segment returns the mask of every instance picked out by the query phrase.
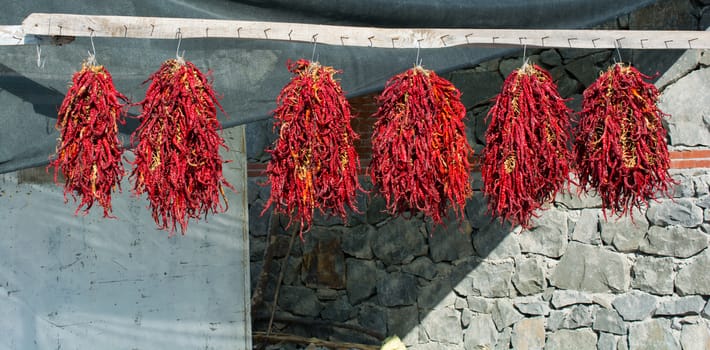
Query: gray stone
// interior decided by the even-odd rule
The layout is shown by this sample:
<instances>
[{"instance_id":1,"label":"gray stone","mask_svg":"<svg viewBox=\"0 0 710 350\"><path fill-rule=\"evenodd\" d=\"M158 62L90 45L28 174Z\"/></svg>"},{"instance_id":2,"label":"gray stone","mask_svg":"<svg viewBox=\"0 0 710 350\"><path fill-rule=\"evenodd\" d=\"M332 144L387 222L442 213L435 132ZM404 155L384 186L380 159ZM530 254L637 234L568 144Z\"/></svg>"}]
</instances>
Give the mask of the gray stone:
<instances>
[{"instance_id":1,"label":"gray stone","mask_svg":"<svg viewBox=\"0 0 710 350\"><path fill-rule=\"evenodd\" d=\"M627 331L627 327L623 320L616 311L603 308L597 310L592 328L596 331L605 332L611 333L619 335L625 335Z\"/></svg>"},{"instance_id":2,"label":"gray stone","mask_svg":"<svg viewBox=\"0 0 710 350\"><path fill-rule=\"evenodd\" d=\"M387 308L385 314L387 318L387 334L399 334L406 335L403 340L409 345L411 342L408 333L414 330L421 329L418 325L421 323L420 320L419 311L415 305L410 306L391 308Z\"/></svg>"},{"instance_id":3,"label":"gray stone","mask_svg":"<svg viewBox=\"0 0 710 350\"><path fill-rule=\"evenodd\" d=\"M542 266L542 262L535 258L530 258L526 259L522 259L516 260L516 267L515 274L512 279L512 283L521 295L530 295L542 292L546 286L546 281L544 268Z\"/></svg>"},{"instance_id":4,"label":"gray stone","mask_svg":"<svg viewBox=\"0 0 710 350\"><path fill-rule=\"evenodd\" d=\"M460 297L456 297L454 304L454 308L458 310L461 310L467 307L467 303L466 299Z\"/></svg>"},{"instance_id":5,"label":"gray stone","mask_svg":"<svg viewBox=\"0 0 710 350\"><path fill-rule=\"evenodd\" d=\"M710 175L702 175L696 176L692 178L695 191L695 195L698 197L707 196L710 192ZM702 208L708 208L707 204L703 206L698 202L695 203Z\"/></svg>"},{"instance_id":6,"label":"gray stone","mask_svg":"<svg viewBox=\"0 0 710 350\"><path fill-rule=\"evenodd\" d=\"M376 290L377 276L377 268L375 262L370 260L363 260L350 258L346 260L347 277L346 284L346 288L349 300L351 304L355 305L375 294Z\"/></svg>"},{"instance_id":7,"label":"gray stone","mask_svg":"<svg viewBox=\"0 0 710 350\"><path fill-rule=\"evenodd\" d=\"M592 296L592 299L593 303L607 309L613 309L612 302L615 297L617 297L613 294L609 293L597 293Z\"/></svg>"},{"instance_id":8,"label":"gray stone","mask_svg":"<svg viewBox=\"0 0 710 350\"><path fill-rule=\"evenodd\" d=\"M571 184L570 191L564 190L558 192L554 202L563 206L569 209L597 208L601 207L601 198L593 191L589 193L579 193L579 189L575 186Z\"/></svg>"},{"instance_id":9,"label":"gray stone","mask_svg":"<svg viewBox=\"0 0 710 350\"><path fill-rule=\"evenodd\" d=\"M561 327L565 329L575 329L585 327L589 327L593 325L594 310L598 308L597 306L576 305L571 308L569 313L566 315Z\"/></svg>"},{"instance_id":10,"label":"gray stone","mask_svg":"<svg viewBox=\"0 0 710 350\"><path fill-rule=\"evenodd\" d=\"M543 50L540 55L540 59L541 63L542 63L549 66L558 66L562 64L562 60L561 56L557 50L553 49L549 49L547 50Z\"/></svg>"},{"instance_id":11,"label":"gray stone","mask_svg":"<svg viewBox=\"0 0 710 350\"><path fill-rule=\"evenodd\" d=\"M682 330L680 336L680 341L683 350L705 350L710 349L710 333L706 324L687 324L682 326Z\"/></svg>"},{"instance_id":12,"label":"gray stone","mask_svg":"<svg viewBox=\"0 0 710 350\"><path fill-rule=\"evenodd\" d=\"M419 256L426 255L427 247L424 236L420 229L422 224L420 220L407 220L401 217L397 217L377 229L372 244L372 248L375 256L387 265L400 264L407 260Z\"/></svg>"},{"instance_id":13,"label":"gray stone","mask_svg":"<svg viewBox=\"0 0 710 350\"><path fill-rule=\"evenodd\" d=\"M369 196L366 208L366 222L372 225L376 225L382 223L386 220L391 219L391 215L387 212L386 207L386 201L384 196L371 195Z\"/></svg>"},{"instance_id":14,"label":"gray stone","mask_svg":"<svg viewBox=\"0 0 710 350\"><path fill-rule=\"evenodd\" d=\"M707 319L710 319L710 301L707 302L705 306L701 313L702 316Z\"/></svg>"},{"instance_id":15,"label":"gray stone","mask_svg":"<svg viewBox=\"0 0 710 350\"><path fill-rule=\"evenodd\" d=\"M674 226L662 227L654 226L649 229L647 234L641 244L640 249L644 253L682 258L686 258L694 255L705 249L708 245L708 237L699 228L691 229L678 226Z\"/></svg>"},{"instance_id":16,"label":"gray stone","mask_svg":"<svg viewBox=\"0 0 710 350\"><path fill-rule=\"evenodd\" d=\"M607 61L610 56L610 52L599 52L576 59L565 66L566 70L580 82L585 86L591 85L599 76L604 67L598 63Z\"/></svg>"},{"instance_id":17,"label":"gray stone","mask_svg":"<svg viewBox=\"0 0 710 350\"><path fill-rule=\"evenodd\" d=\"M552 295L551 303L555 308L560 309L566 306L577 304L592 304L593 301L591 295L575 290L555 290Z\"/></svg>"},{"instance_id":18,"label":"gray stone","mask_svg":"<svg viewBox=\"0 0 710 350\"><path fill-rule=\"evenodd\" d=\"M568 75L563 75L557 82L558 91L561 97L566 98L578 93L581 92L582 85L580 82Z\"/></svg>"},{"instance_id":19,"label":"gray stone","mask_svg":"<svg viewBox=\"0 0 710 350\"><path fill-rule=\"evenodd\" d=\"M417 282L415 277L409 274L397 272L390 273L377 281L377 297L380 304L389 307L396 306L411 305L415 303L417 298Z\"/></svg>"},{"instance_id":20,"label":"gray stone","mask_svg":"<svg viewBox=\"0 0 710 350\"><path fill-rule=\"evenodd\" d=\"M602 333L604 332L600 333L599 332L599 336L597 344L597 350L617 350L617 346L618 340L614 335L607 333Z\"/></svg>"},{"instance_id":21,"label":"gray stone","mask_svg":"<svg viewBox=\"0 0 710 350\"><path fill-rule=\"evenodd\" d=\"M475 195L467 201L466 208L466 217L471 224L476 229L482 229L490 225L494 225L496 223L496 219L487 214L487 201L484 195ZM507 229L506 232L501 232L501 234L509 232ZM484 116L480 117L485 120Z\"/></svg>"},{"instance_id":22,"label":"gray stone","mask_svg":"<svg viewBox=\"0 0 710 350\"><path fill-rule=\"evenodd\" d=\"M710 208L710 195L706 195L697 199L696 205L702 208L706 209Z\"/></svg>"},{"instance_id":23,"label":"gray stone","mask_svg":"<svg viewBox=\"0 0 710 350\"><path fill-rule=\"evenodd\" d=\"M703 116L710 115L710 103L700 102L708 100L708 83L710 79L710 68L704 68L692 72L666 88L660 96L659 103L659 109L674 116L667 119L668 131L671 146L706 146L710 145L710 128L698 126L704 125Z\"/></svg>"},{"instance_id":24,"label":"gray stone","mask_svg":"<svg viewBox=\"0 0 710 350\"><path fill-rule=\"evenodd\" d=\"M337 289L342 289L346 287L346 270L345 259L341 245L342 231L328 228L313 227L309 233L308 239L301 245L303 257L301 267L301 274L303 282L309 287L323 287Z\"/></svg>"},{"instance_id":25,"label":"gray stone","mask_svg":"<svg viewBox=\"0 0 710 350\"><path fill-rule=\"evenodd\" d=\"M677 225L685 227L695 227L701 224L703 220L703 213L701 208L695 205L691 199L683 198L661 200L660 202L652 201L647 212L647 217L650 222L655 225L660 226Z\"/></svg>"},{"instance_id":26,"label":"gray stone","mask_svg":"<svg viewBox=\"0 0 710 350\"><path fill-rule=\"evenodd\" d=\"M410 263L403 266L402 271L421 277L428 280L432 280L437 274L437 270L435 265L428 257L424 256L415 259Z\"/></svg>"},{"instance_id":27,"label":"gray stone","mask_svg":"<svg viewBox=\"0 0 710 350\"><path fill-rule=\"evenodd\" d=\"M695 196L695 190L694 186L693 179L681 174L677 174L672 177L679 183L672 187L672 194L674 198L687 198Z\"/></svg>"},{"instance_id":28,"label":"gray stone","mask_svg":"<svg viewBox=\"0 0 710 350\"><path fill-rule=\"evenodd\" d=\"M339 298L332 302L326 303L322 311L321 312L321 316L324 320L328 320L338 322L344 322L350 319L353 309L352 305L348 303L347 298L343 296L344 297Z\"/></svg>"},{"instance_id":29,"label":"gray stone","mask_svg":"<svg viewBox=\"0 0 710 350\"><path fill-rule=\"evenodd\" d=\"M375 228L373 226L364 224L356 226L348 230L344 230L342 234L342 249L347 254L360 259L371 259L373 255L370 243L375 232Z\"/></svg>"},{"instance_id":30,"label":"gray stone","mask_svg":"<svg viewBox=\"0 0 710 350\"><path fill-rule=\"evenodd\" d=\"M363 303L358 306L357 322L362 326L366 328L383 334L387 334L387 310L381 306L369 303Z\"/></svg>"},{"instance_id":31,"label":"gray stone","mask_svg":"<svg viewBox=\"0 0 710 350\"><path fill-rule=\"evenodd\" d=\"M513 327L511 339L513 349L520 350L525 350L542 349L545 343L545 337L544 318L540 317L535 318L529 318L523 319L516 323Z\"/></svg>"},{"instance_id":32,"label":"gray stone","mask_svg":"<svg viewBox=\"0 0 710 350\"><path fill-rule=\"evenodd\" d=\"M518 311L519 311L523 314L531 316L542 316L549 315L550 309L547 302L540 301L535 301L531 302L515 302L514 305Z\"/></svg>"},{"instance_id":33,"label":"gray stone","mask_svg":"<svg viewBox=\"0 0 710 350\"><path fill-rule=\"evenodd\" d=\"M677 30L697 30L697 19L695 15L697 11L693 6L693 3L681 0L666 0L643 7L629 14L629 29L636 30L649 29L658 29L659 26L673 28Z\"/></svg>"},{"instance_id":34,"label":"gray stone","mask_svg":"<svg viewBox=\"0 0 710 350\"><path fill-rule=\"evenodd\" d=\"M498 332L492 319L491 315L483 314L472 318L471 323L468 328L464 330L464 349L468 350L491 349L496 344L498 336Z\"/></svg>"},{"instance_id":35,"label":"gray stone","mask_svg":"<svg viewBox=\"0 0 710 350\"><path fill-rule=\"evenodd\" d=\"M629 333L628 338L630 350L665 349L676 349L681 350L680 345L671 332L670 321L666 319L653 319L646 321L631 323L629 327Z\"/></svg>"},{"instance_id":36,"label":"gray stone","mask_svg":"<svg viewBox=\"0 0 710 350\"><path fill-rule=\"evenodd\" d=\"M659 258L648 256L638 256L636 261L632 269L632 275L631 288L638 289L650 293L660 295L669 295L673 294L674 285L673 282L673 275L674 263L672 258L668 257Z\"/></svg>"},{"instance_id":37,"label":"gray stone","mask_svg":"<svg viewBox=\"0 0 710 350\"><path fill-rule=\"evenodd\" d=\"M261 215L265 202L265 200L257 199L251 203L249 210L249 234L255 237L262 237L268 235L269 223L271 219L271 213L264 213L264 215Z\"/></svg>"},{"instance_id":38,"label":"gray stone","mask_svg":"<svg viewBox=\"0 0 710 350\"><path fill-rule=\"evenodd\" d=\"M489 224L484 226L477 232L473 236L473 245L478 256L487 259L503 259L520 255L521 251L518 241L518 235L510 232L509 224L502 224L498 221L494 221Z\"/></svg>"},{"instance_id":39,"label":"gray stone","mask_svg":"<svg viewBox=\"0 0 710 350\"><path fill-rule=\"evenodd\" d=\"M621 295L614 300L612 304L622 318L626 321L636 321L643 320L652 315L656 308L657 302L655 297L646 293L635 291Z\"/></svg>"},{"instance_id":40,"label":"gray stone","mask_svg":"<svg viewBox=\"0 0 710 350\"><path fill-rule=\"evenodd\" d=\"M487 314L492 312L492 306L488 299L472 296L468 296L467 299L468 308L473 311L478 313Z\"/></svg>"},{"instance_id":41,"label":"gray stone","mask_svg":"<svg viewBox=\"0 0 710 350\"><path fill-rule=\"evenodd\" d=\"M472 106L488 100L495 96L500 89L503 80L499 72L478 72L471 70L460 70L452 73L450 81L461 91L461 102L466 106Z\"/></svg>"},{"instance_id":42,"label":"gray stone","mask_svg":"<svg viewBox=\"0 0 710 350\"><path fill-rule=\"evenodd\" d=\"M546 330L554 332L562 328L564 320L568 313L569 312L558 310L552 310L546 320Z\"/></svg>"},{"instance_id":43,"label":"gray stone","mask_svg":"<svg viewBox=\"0 0 710 350\"><path fill-rule=\"evenodd\" d=\"M463 328L467 328L470 324L471 320L474 316L473 312L469 309L466 308L461 310L461 325Z\"/></svg>"},{"instance_id":44,"label":"gray stone","mask_svg":"<svg viewBox=\"0 0 710 350\"><path fill-rule=\"evenodd\" d=\"M517 322L524 318L521 314L516 311L513 305L510 300L506 299L497 299L492 305L492 317L498 331L501 331L505 328Z\"/></svg>"},{"instance_id":45,"label":"gray stone","mask_svg":"<svg viewBox=\"0 0 710 350\"><path fill-rule=\"evenodd\" d=\"M623 216L618 218L610 217L606 219L600 219L601 223L601 238L605 244L612 245L619 251L624 252L631 252L637 250L649 226L648 221L638 210L634 209L631 216Z\"/></svg>"},{"instance_id":46,"label":"gray stone","mask_svg":"<svg viewBox=\"0 0 710 350\"><path fill-rule=\"evenodd\" d=\"M582 350L596 350L597 339L597 335L590 329L569 330L563 329L550 334L549 335L545 344L545 350L565 350L569 349Z\"/></svg>"},{"instance_id":47,"label":"gray stone","mask_svg":"<svg viewBox=\"0 0 710 350\"><path fill-rule=\"evenodd\" d=\"M498 334L498 339L494 348L494 350L509 350L511 345L512 332L512 328L508 327ZM476 349L479 350L481 349Z\"/></svg>"},{"instance_id":48,"label":"gray stone","mask_svg":"<svg viewBox=\"0 0 710 350\"><path fill-rule=\"evenodd\" d=\"M625 336L620 338L617 344L617 349L620 350L627 350L629 349L628 340L628 336Z\"/></svg>"},{"instance_id":49,"label":"gray stone","mask_svg":"<svg viewBox=\"0 0 710 350\"><path fill-rule=\"evenodd\" d=\"M495 263L485 261L479 262L473 261L469 261L456 267L451 276L451 281L454 286L454 289L458 294L468 296L468 295L490 297L509 297L512 287L512 277L514 273L513 261L503 261Z\"/></svg>"},{"instance_id":50,"label":"gray stone","mask_svg":"<svg viewBox=\"0 0 710 350\"><path fill-rule=\"evenodd\" d=\"M500 74L504 77L508 77L513 71L522 67L523 65L523 61L521 57L516 57L514 58L510 58L501 60L499 66L499 70ZM527 64L538 64L539 66L541 56L537 55L533 55L526 57Z\"/></svg>"},{"instance_id":51,"label":"gray stone","mask_svg":"<svg viewBox=\"0 0 710 350\"><path fill-rule=\"evenodd\" d=\"M701 56L701 50L686 50L671 67L658 78L654 84L658 88L662 90L667 86L675 82L686 75L697 67Z\"/></svg>"},{"instance_id":52,"label":"gray stone","mask_svg":"<svg viewBox=\"0 0 710 350\"><path fill-rule=\"evenodd\" d=\"M520 246L522 252L539 254L550 257L555 258L562 256L567 248L568 238L568 227L567 214L560 210L554 209L550 209L543 212L541 216L532 220L532 228L528 231L523 231L519 238Z\"/></svg>"},{"instance_id":53,"label":"gray stone","mask_svg":"<svg viewBox=\"0 0 710 350\"><path fill-rule=\"evenodd\" d=\"M616 345L619 341L615 335L611 334L601 332L603 333L599 333L599 340L597 340L597 350L616 350Z\"/></svg>"},{"instance_id":54,"label":"gray stone","mask_svg":"<svg viewBox=\"0 0 710 350\"><path fill-rule=\"evenodd\" d=\"M597 245L601 242L599 226L599 219L600 209L582 209L580 216L576 223L571 235L571 239L583 243Z\"/></svg>"},{"instance_id":55,"label":"gray stone","mask_svg":"<svg viewBox=\"0 0 710 350\"><path fill-rule=\"evenodd\" d=\"M450 308L433 309L422 319L421 326L427 335L429 340L442 343L455 344L461 344L463 337L460 326L460 314L457 310Z\"/></svg>"},{"instance_id":56,"label":"gray stone","mask_svg":"<svg viewBox=\"0 0 710 350\"><path fill-rule=\"evenodd\" d=\"M442 278L440 279L435 279L427 283L425 283L419 288L419 292L417 298L417 303L420 308L425 309L439 308L454 305L456 301L455 293L451 292L452 288L449 278Z\"/></svg>"},{"instance_id":57,"label":"gray stone","mask_svg":"<svg viewBox=\"0 0 710 350\"><path fill-rule=\"evenodd\" d=\"M278 302L280 309L297 315L308 316L318 316L323 308L323 306L312 289L300 286L295 286L285 285L281 287Z\"/></svg>"},{"instance_id":58,"label":"gray stone","mask_svg":"<svg viewBox=\"0 0 710 350\"><path fill-rule=\"evenodd\" d=\"M698 295L675 298L668 300L664 300L660 302L655 312L655 316L672 316L695 315L699 314L705 305L705 299Z\"/></svg>"},{"instance_id":59,"label":"gray stone","mask_svg":"<svg viewBox=\"0 0 710 350\"><path fill-rule=\"evenodd\" d=\"M471 226L465 220L462 224L461 231L457 230L458 223L452 218L447 222L447 226L436 225L436 227L430 227L434 224L428 224L430 234L428 238L429 250L429 255L434 262L451 261L457 260L461 258L472 256L474 252L473 246L471 240Z\"/></svg>"},{"instance_id":60,"label":"gray stone","mask_svg":"<svg viewBox=\"0 0 710 350\"><path fill-rule=\"evenodd\" d=\"M628 290L630 283L630 270L628 262L623 255L611 252L599 247L594 247L574 242L570 242L567 251L555 268L550 278L550 284L558 288L594 292L620 292Z\"/></svg>"}]
</instances>

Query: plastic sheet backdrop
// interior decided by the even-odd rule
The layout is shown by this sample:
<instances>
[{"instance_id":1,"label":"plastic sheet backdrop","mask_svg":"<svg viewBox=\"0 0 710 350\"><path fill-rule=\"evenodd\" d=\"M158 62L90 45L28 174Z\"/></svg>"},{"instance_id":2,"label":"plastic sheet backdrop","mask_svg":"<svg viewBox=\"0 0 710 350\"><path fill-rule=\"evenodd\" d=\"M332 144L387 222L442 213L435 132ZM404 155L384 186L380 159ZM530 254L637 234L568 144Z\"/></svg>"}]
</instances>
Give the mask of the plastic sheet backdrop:
<instances>
[{"instance_id":1,"label":"plastic sheet backdrop","mask_svg":"<svg viewBox=\"0 0 710 350\"><path fill-rule=\"evenodd\" d=\"M224 157L234 160L224 166L225 175L238 191L227 191L231 205L228 211L190 225L188 235L169 238L167 233L156 229L145 199L132 197L125 177L122 191L113 197L113 213L118 219L104 219L100 208L94 208L88 216L74 216L75 204L64 202L61 186L56 186L42 168L36 171L42 181L28 180L27 171L0 175L0 307L3 315L0 319L0 349L247 349L252 347L250 338L247 221L244 128L239 126L223 133L232 150Z\"/></svg>"}]
</instances>

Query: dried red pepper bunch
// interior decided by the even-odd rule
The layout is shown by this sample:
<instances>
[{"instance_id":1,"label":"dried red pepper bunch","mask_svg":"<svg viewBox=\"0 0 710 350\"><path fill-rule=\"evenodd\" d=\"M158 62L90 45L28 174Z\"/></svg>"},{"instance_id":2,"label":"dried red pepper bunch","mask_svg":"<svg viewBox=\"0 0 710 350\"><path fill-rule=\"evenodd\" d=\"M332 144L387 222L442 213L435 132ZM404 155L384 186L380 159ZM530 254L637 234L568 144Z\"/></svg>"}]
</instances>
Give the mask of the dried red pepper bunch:
<instances>
[{"instance_id":1,"label":"dried red pepper bunch","mask_svg":"<svg viewBox=\"0 0 710 350\"><path fill-rule=\"evenodd\" d=\"M486 144L483 151L481 168L484 185L483 190L488 199L488 213L528 229L533 212L553 198L569 177L571 154L567 147L570 110L565 104L565 100L559 95L556 85L548 72L536 65L525 63L523 67L512 72L505 80L500 94L496 97L494 105L489 112L490 123L486 133Z\"/></svg>"},{"instance_id":2,"label":"dried red pepper bunch","mask_svg":"<svg viewBox=\"0 0 710 350\"><path fill-rule=\"evenodd\" d=\"M293 219L300 221L301 239L312 223L315 208L328 215L337 215L346 220L345 204L357 212L356 195L357 190L364 191L358 181L357 174L360 164L354 145L359 136L352 130L350 106L339 83L333 78L338 71L331 67L303 59L289 63L288 68L294 75L277 97L278 106L274 112L274 129L279 135L272 149L266 151L272 155L266 170L271 188L271 194L263 213L273 204L275 212L290 215L289 226Z\"/></svg>"},{"instance_id":3,"label":"dried red pepper bunch","mask_svg":"<svg viewBox=\"0 0 710 350\"><path fill-rule=\"evenodd\" d=\"M228 148L218 132L222 128L216 116L216 105L221 108L208 78L192 63L181 59L171 59L164 62L158 71L154 72L149 79L151 83L141 104L140 124L132 136L135 158L131 176L134 181L134 194L147 193L153 218L160 229L169 229L171 236L178 225L184 235L189 219L198 219L204 215L225 211L228 205L223 186L234 190L224 177L222 171L223 161L219 153L220 147ZM220 195L224 201L223 206Z\"/></svg>"},{"instance_id":4,"label":"dried red pepper bunch","mask_svg":"<svg viewBox=\"0 0 710 350\"><path fill-rule=\"evenodd\" d=\"M603 208L620 215L630 212L633 207L639 207L661 193L667 194L670 186L675 182L668 173L670 162L666 141L666 131L661 123L665 114L657 108L658 91L654 85L644 80L651 78L641 73L635 68L619 63L611 67L584 91L582 109L574 149L577 171L581 187L584 191L595 190L601 198Z\"/></svg>"},{"instance_id":5,"label":"dried red pepper bunch","mask_svg":"<svg viewBox=\"0 0 710 350\"><path fill-rule=\"evenodd\" d=\"M112 217L111 195L114 190L120 190L120 182L124 174L122 159L123 148L118 136L118 123L125 124L125 119L127 98L115 89L111 75L103 66L94 64L93 56L82 65L82 69L73 75L72 84L67 93L59 110L56 126L61 135L54 157L50 162L49 167L54 167L54 181L57 182L57 175L60 170L65 178L64 191L65 202L67 193L71 193L75 201L80 196L81 200L75 214L85 205L84 214L88 213L96 200L102 206L104 217Z\"/></svg>"},{"instance_id":6,"label":"dried red pepper bunch","mask_svg":"<svg viewBox=\"0 0 710 350\"><path fill-rule=\"evenodd\" d=\"M467 142L463 120L467 111L460 100L460 91L452 84L432 71L416 66L390 79L378 100L379 108L372 117L377 118L372 137L372 160L370 166L370 176L377 189L386 199L388 212L395 214L422 212L436 223L441 225L449 209L453 208L459 219L463 218L466 200L473 195L469 175L472 169L469 158L473 151Z\"/></svg>"}]
</instances>

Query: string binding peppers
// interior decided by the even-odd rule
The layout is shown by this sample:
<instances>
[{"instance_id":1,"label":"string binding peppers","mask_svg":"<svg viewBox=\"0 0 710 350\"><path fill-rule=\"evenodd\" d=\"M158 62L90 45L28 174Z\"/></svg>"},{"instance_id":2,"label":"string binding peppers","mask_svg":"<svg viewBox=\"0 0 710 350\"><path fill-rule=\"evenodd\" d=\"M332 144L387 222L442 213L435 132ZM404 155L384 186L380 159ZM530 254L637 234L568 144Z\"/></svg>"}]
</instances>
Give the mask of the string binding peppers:
<instances>
[{"instance_id":1,"label":"string binding peppers","mask_svg":"<svg viewBox=\"0 0 710 350\"><path fill-rule=\"evenodd\" d=\"M617 63L601 74L599 78L584 91L582 109L579 122L579 131L575 138L574 149L577 172L582 191L588 192L593 188L601 198L605 217L607 210L619 215L630 213L632 208L638 208L660 194L668 194L669 188L675 182L669 174L670 162L666 141L666 131L662 124L662 118L668 115L660 110L657 105L659 95L655 85L644 81L650 77L641 73L635 68L621 63Z\"/></svg>"},{"instance_id":2,"label":"string binding peppers","mask_svg":"<svg viewBox=\"0 0 710 350\"><path fill-rule=\"evenodd\" d=\"M466 200L473 195L469 175L472 169L469 158L473 151L467 142L463 120L467 111L460 100L460 92L451 82L420 66L416 66L393 77L387 82L384 90L377 100L379 107L373 115L376 120L372 137L372 159L370 165L370 176L373 183L386 200L386 210L393 215L422 213L440 225L451 207L460 221L464 216Z\"/></svg>"},{"instance_id":3,"label":"string binding peppers","mask_svg":"<svg viewBox=\"0 0 710 350\"><path fill-rule=\"evenodd\" d=\"M483 191L488 200L488 213L519 226L530 228L530 220L536 210L552 199L569 178L571 154L567 147L570 124L569 119L571 112L558 92L557 87L549 73L540 67L526 62L521 68L513 71L505 80L501 92L497 95L494 105L487 115L490 121L486 134L486 144L483 150L481 169L484 186Z\"/></svg>"},{"instance_id":4,"label":"string binding peppers","mask_svg":"<svg viewBox=\"0 0 710 350\"><path fill-rule=\"evenodd\" d=\"M325 214L339 217L347 222L346 205L357 212L356 197L357 191L365 192L358 180L359 158L353 143L360 137L351 128L351 110L340 84L333 76L340 71L302 58L295 62L288 61L287 67L294 75L277 97L277 107L274 112L274 131L278 130L278 136L272 148L266 150L272 156L265 170L272 190L262 214L273 205L275 213L289 215L289 227L294 219L300 222L300 237L311 228L315 208Z\"/></svg>"},{"instance_id":5,"label":"string binding peppers","mask_svg":"<svg viewBox=\"0 0 710 350\"><path fill-rule=\"evenodd\" d=\"M140 124L131 137L135 156L131 177L134 182L133 193L138 196L147 193L153 218L160 229L167 229L172 236L178 226L184 236L189 219L199 219L210 212L214 213L226 211L229 205L223 187L235 190L224 177L222 170L223 160L219 153L220 147L228 149L218 132L222 127L216 116L216 105L224 113L208 78L191 62L179 58L166 60L145 82L151 81L141 105Z\"/></svg>"},{"instance_id":6,"label":"string binding peppers","mask_svg":"<svg viewBox=\"0 0 710 350\"><path fill-rule=\"evenodd\" d=\"M59 109L56 127L60 132L60 137L55 154L48 167L54 167L54 180L55 184L60 170L65 179L64 188L65 203L69 192L76 202L78 196L80 200L75 215L84 207L83 213L88 214L95 201L103 207L103 216L113 218L111 200L112 192L120 189L120 182L124 175L124 170L122 162L123 147L118 135L118 123L125 124L126 105L129 99L116 90L110 73L104 66L96 64L95 57L91 55L82 65L82 69L73 75L72 83Z\"/></svg>"}]
</instances>

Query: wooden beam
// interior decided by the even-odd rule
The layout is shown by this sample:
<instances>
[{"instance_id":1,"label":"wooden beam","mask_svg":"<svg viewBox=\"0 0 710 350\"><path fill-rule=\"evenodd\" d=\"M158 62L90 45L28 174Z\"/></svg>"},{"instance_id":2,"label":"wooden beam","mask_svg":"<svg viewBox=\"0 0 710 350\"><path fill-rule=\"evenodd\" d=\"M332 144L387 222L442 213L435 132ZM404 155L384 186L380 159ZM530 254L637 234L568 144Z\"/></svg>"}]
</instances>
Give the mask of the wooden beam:
<instances>
[{"instance_id":1,"label":"wooden beam","mask_svg":"<svg viewBox=\"0 0 710 350\"><path fill-rule=\"evenodd\" d=\"M454 29L416 28L412 29L340 26L298 23L180 18L78 15L70 14L32 13L22 22L22 29L25 35L95 37L158 39L197 38L216 38L274 40L336 45L387 48L441 48L464 45L477 46L511 46L575 48L591 49L598 48L654 49L710 49L710 31L642 31L620 30L562 30L540 29Z\"/></svg>"}]
</instances>

